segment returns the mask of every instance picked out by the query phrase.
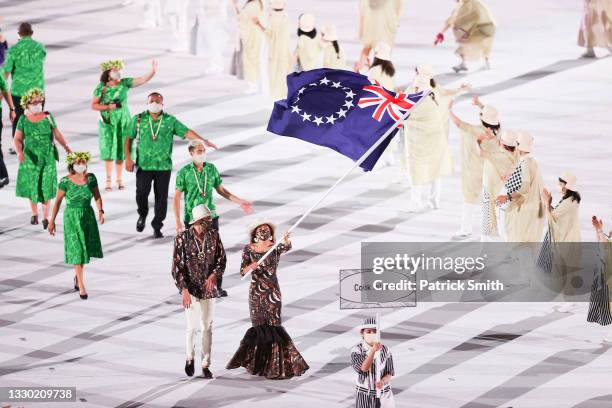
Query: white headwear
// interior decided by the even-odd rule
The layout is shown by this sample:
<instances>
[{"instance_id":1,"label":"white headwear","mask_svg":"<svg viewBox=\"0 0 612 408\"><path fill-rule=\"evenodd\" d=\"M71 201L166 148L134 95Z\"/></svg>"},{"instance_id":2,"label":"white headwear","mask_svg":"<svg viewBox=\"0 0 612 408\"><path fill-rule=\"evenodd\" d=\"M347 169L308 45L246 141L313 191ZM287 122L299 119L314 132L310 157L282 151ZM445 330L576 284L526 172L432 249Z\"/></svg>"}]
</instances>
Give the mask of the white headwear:
<instances>
[{"instance_id":1,"label":"white headwear","mask_svg":"<svg viewBox=\"0 0 612 408\"><path fill-rule=\"evenodd\" d=\"M391 46L388 44L384 42L379 42L376 46L374 52L375 57L381 60L390 61L391 61Z\"/></svg>"},{"instance_id":2,"label":"white headwear","mask_svg":"<svg viewBox=\"0 0 612 408\"><path fill-rule=\"evenodd\" d=\"M480 115L482 121L490 125L495 126L500 125L499 114L497 110L497 109L490 105L487 105L482 108Z\"/></svg>"},{"instance_id":3,"label":"white headwear","mask_svg":"<svg viewBox=\"0 0 612 408\"><path fill-rule=\"evenodd\" d=\"M565 181L565 188L569 190L576 191L577 183L577 178L574 174L569 171L565 171L560 178L561 180Z\"/></svg>"},{"instance_id":4,"label":"white headwear","mask_svg":"<svg viewBox=\"0 0 612 408\"><path fill-rule=\"evenodd\" d=\"M205 204L201 204L196 206L192 209L192 220L189 224L193 224L198 221L205 218L210 217L212 216L212 212Z\"/></svg>"},{"instance_id":5,"label":"white headwear","mask_svg":"<svg viewBox=\"0 0 612 408\"><path fill-rule=\"evenodd\" d=\"M433 71L433 67L429 64L420 64L416 66L416 70L418 74L427 75L425 76L433 77L434 73Z\"/></svg>"},{"instance_id":6,"label":"white headwear","mask_svg":"<svg viewBox=\"0 0 612 408\"><path fill-rule=\"evenodd\" d=\"M516 147L517 135L516 133L510 130L504 130L501 135L501 141L504 145L512 147Z\"/></svg>"},{"instance_id":7,"label":"white headwear","mask_svg":"<svg viewBox=\"0 0 612 408\"><path fill-rule=\"evenodd\" d=\"M337 41L338 37L337 35L337 31L335 25L331 24L327 24L322 30L322 36L323 40L330 41Z\"/></svg>"},{"instance_id":8,"label":"white headwear","mask_svg":"<svg viewBox=\"0 0 612 408\"><path fill-rule=\"evenodd\" d=\"M418 91L430 90L431 88L431 77L427 75L419 74L417 74L414 79L413 82L413 87L417 88L420 90Z\"/></svg>"},{"instance_id":9,"label":"white headwear","mask_svg":"<svg viewBox=\"0 0 612 408\"><path fill-rule=\"evenodd\" d=\"M285 7L285 1L283 0L271 0L270 7L273 9L284 9Z\"/></svg>"},{"instance_id":10,"label":"white headwear","mask_svg":"<svg viewBox=\"0 0 612 408\"><path fill-rule=\"evenodd\" d=\"M309 32L312 31L315 27L315 17L313 14L309 13L305 13L300 16L299 21L299 29L305 32Z\"/></svg>"},{"instance_id":11,"label":"white headwear","mask_svg":"<svg viewBox=\"0 0 612 408\"><path fill-rule=\"evenodd\" d=\"M357 329L359 331L366 329L377 329L376 317L369 317L364 320L364 323L358 326Z\"/></svg>"},{"instance_id":12,"label":"white headwear","mask_svg":"<svg viewBox=\"0 0 612 408\"><path fill-rule=\"evenodd\" d=\"M517 141L518 145L517 149L520 151L528 153L532 152L534 147L534 138L528 133L524 132L520 132L517 137Z\"/></svg>"},{"instance_id":13,"label":"white headwear","mask_svg":"<svg viewBox=\"0 0 612 408\"><path fill-rule=\"evenodd\" d=\"M272 235L275 236L276 229L277 229L276 225L272 222L268 220L264 219L259 219L249 225L247 229L247 233L250 241L254 231L260 226L266 224L264 225L269 225L272 230Z\"/></svg>"}]
</instances>

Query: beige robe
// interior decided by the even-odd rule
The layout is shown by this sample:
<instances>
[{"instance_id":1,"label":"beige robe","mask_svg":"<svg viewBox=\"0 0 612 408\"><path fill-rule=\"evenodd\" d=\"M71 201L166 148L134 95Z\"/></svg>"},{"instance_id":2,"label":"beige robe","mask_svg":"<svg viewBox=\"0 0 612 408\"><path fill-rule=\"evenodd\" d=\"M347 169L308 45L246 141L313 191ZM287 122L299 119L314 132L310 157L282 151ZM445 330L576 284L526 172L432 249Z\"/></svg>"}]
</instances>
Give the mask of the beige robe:
<instances>
[{"instance_id":1,"label":"beige robe","mask_svg":"<svg viewBox=\"0 0 612 408\"><path fill-rule=\"evenodd\" d=\"M491 53L493 41L496 29L496 24L489 9L479 0L459 0L452 14L446 22L452 28L456 40L459 45L456 53L468 60L474 60L483 57L489 57Z\"/></svg>"},{"instance_id":2,"label":"beige robe","mask_svg":"<svg viewBox=\"0 0 612 408\"><path fill-rule=\"evenodd\" d=\"M481 125L472 125L462 121L459 126L461 137L461 172L462 190L465 203L472 204L479 204L481 200L483 181L483 176L484 160L480 153L480 148L477 141L478 137L484 134L486 131L485 127Z\"/></svg>"},{"instance_id":3,"label":"beige robe","mask_svg":"<svg viewBox=\"0 0 612 408\"><path fill-rule=\"evenodd\" d=\"M575 290L572 285L572 278L576 276L581 268L582 251L581 244L581 236L579 222L579 203L571 198L562 200L555 208L548 212L548 226L551 237L551 246L553 253L553 282L557 285L553 286L563 293L569 295L574 294Z\"/></svg>"},{"instance_id":4,"label":"beige robe","mask_svg":"<svg viewBox=\"0 0 612 408\"><path fill-rule=\"evenodd\" d=\"M443 116L442 109L437 102L433 100L431 96L427 96L415 107L404 124L404 129L407 141L406 146L412 185L423 185L430 184L441 178L452 174L452 159L447 138L444 133Z\"/></svg>"},{"instance_id":5,"label":"beige robe","mask_svg":"<svg viewBox=\"0 0 612 408\"><path fill-rule=\"evenodd\" d=\"M369 48L373 48L380 42L384 42L393 47L403 8L404 0L360 0L359 7L360 15L359 34L359 38L363 46Z\"/></svg>"},{"instance_id":6,"label":"beige robe","mask_svg":"<svg viewBox=\"0 0 612 408\"><path fill-rule=\"evenodd\" d=\"M268 77L270 94L275 100L287 98L287 88L286 77L291 71L290 30L287 14L283 11L282 12L272 11L267 25L266 34L268 42Z\"/></svg>"},{"instance_id":7,"label":"beige robe","mask_svg":"<svg viewBox=\"0 0 612 408\"><path fill-rule=\"evenodd\" d=\"M336 53L335 49L332 43L329 43L324 46L323 53L323 68L337 69L346 70L347 66L344 51L340 46L339 49L339 53Z\"/></svg>"},{"instance_id":8,"label":"beige robe","mask_svg":"<svg viewBox=\"0 0 612 408\"><path fill-rule=\"evenodd\" d=\"M521 157L519 164L522 170L522 183L521 188L517 191L518 196L511 201L505 213L505 222L508 242L541 242L543 237L544 221L544 210L541 198L541 193L543 189L543 185L542 178L538 164L530 153Z\"/></svg>"},{"instance_id":9,"label":"beige robe","mask_svg":"<svg viewBox=\"0 0 612 408\"><path fill-rule=\"evenodd\" d=\"M303 71L313 70L311 69L321 68L321 60L322 44L319 33L317 33L314 39L302 34L298 37L297 52L298 61Z\"/></svg>"},{"instance_id":10,"label":"beige robe","mask_svg":"<svg viewBox=\"0 0 612 408\"><path fill-rule=\"evenodd\" d=\"M487 140L483 140L480 145L484 161L483 170L483 188L489 196L490 200L488 204L490 217L490 223L489 228L492 236L498 236L497 220L496 209L494 201L501 191L504 186L506 177L510 175L518 163L519 158L517 152L510 152L500 146L498 138Z\"/></svg>"},{"instance_id":11,"label":"beige robe","mask_svg":"<svg viewBox=\"0 0 612 408\"><path fill-rule=\"evenodd\" d=\"M606 48L612 46L612 0L584 0L584 10L578 37L578 45L586 48L601 47Z\"/></svg>"},{"instance_id":12,"label":"beige robe","mask_svg":"<svg viewBox=\"0 0 612 408\"><path fill-rule=\"evenodd\" d=\"M261 46L263 35L262 29L251 20L256 17L263 22L263 11L258 0L254 0L247 3L243 8L239 16L239 30L242 46L243 64L244 76L245 80L252 83L256 83L260 78L260 62Z\"/></svg>"},{"instance_id":13,"label":"beige robe","mask_svg":"<svg viewBox=\"0 0 612 408\"><path fill-rule=\"evenodd\" d=\"M390 76L383 72L381 67L382 66L378 65L371 68L368 72L367 77L372 81L376 81L382 86L386 89L390 91L395 91L394 79Z\"/></svg>"}]
</instances>

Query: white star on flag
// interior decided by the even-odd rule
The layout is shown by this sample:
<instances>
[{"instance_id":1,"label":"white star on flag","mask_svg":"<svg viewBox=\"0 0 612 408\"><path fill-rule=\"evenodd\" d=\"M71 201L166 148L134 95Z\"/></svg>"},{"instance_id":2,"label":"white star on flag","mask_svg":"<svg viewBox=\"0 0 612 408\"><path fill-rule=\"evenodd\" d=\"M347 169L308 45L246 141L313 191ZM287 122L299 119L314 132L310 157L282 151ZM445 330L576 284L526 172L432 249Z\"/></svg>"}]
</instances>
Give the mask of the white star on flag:
<instances>
[{"instance_id":1,"label":"white star on flag","mask_svg":"<svg viewBox=\"0 0 612 408\"><path fill-rule=\"evenodd\" d=\"M332 88L340 88L341 86L341 82L333 82L332 84Z\"/></svg>"},{"instance_id":2,"label":"white star on flag","mask_svg":"<svg viewBox=\"0 0 612 408\"><path fill-rule=\"evenodd\" d=\"M311 115L306 113L305 111L301 116L303 119L303 121L308 121L306 120L310 121L310 119Z\"/></svg>"},{"instance_id":3,"label":"white star on flag","mask_svg":"<svg viewBox=\"0 0 612 408\"><path fill-rule=\"evenodd\" d=\"M333 115L332 115L328 117L326 117L327 121L326 123L331 123L333 125L336 119L335 119Z\"/></svg>"},{"instance_id":4,"label":"white star on flag","mask_svg":"<svg viewBox=\"0 0 612 408\"><path fill-rule=\"evenodd\" d=\"M305 87L303 87L299 90L298 94L303 94L305 90Z\"/></svg>"},{"instance_id":5,"label":"white star on flag","mask_svg":"<svg viewBox=\"0 0 612 408\"><path fill-rule=\"evenodd\" d=\"M293 105L295 106L292 106L292 113L295 113L299 114L301 110L297 105Z\"/></svg>"},{"instance_id":6,"label":"white star on flag","mask_svg":"<svg viewBox=\"0 0 612 408\"><path fill-rule=\"evenodd\" d=\"M324 78L320 80L320 83L324 85L326 85L331 81L325 77Z\"/></svg>"},{"instance_id":7,"label":"white star on flag","mask_svg":"<svg viewBox=\"0 0 612 408\"><path fill-rule=\"evenodd\" d=\"M345 107L350 108L353 106L354 106L352 102L350 101L346 101L344 105Z\"/></svg>"},{"instance_id":8,"label":"white star on flag","mask_svg":"<svg viewBox=\"0 0 612 408\"><path fill-rule=\"evenodd\" d=\"M356 94L351 91L353 90L348 90L350 91L346 92L346 96L347 98L351 98L352 99Z\"/></svg>"},{"instance_id":9,"label":"white star on flag","mask_svg":"<svg viewBox=\"0 0 612 408\"><path fill-rule=\"evenodd\" d=\"M321 125L323 123L322 118L323 117L319 117L315 116L315 119L312 121L317 124L317 126Z\"/></svg>"},{"instance_id":10,"label":"white star on flag","mask_svg":"<svg viewBox=\"0 0 612 408\"><path fill-rule=\"evenodd\" d=\"M336 114L340 117L346 117L346 112L348 112L343 109L340 109Z\"/></svg>"}]
</instances>

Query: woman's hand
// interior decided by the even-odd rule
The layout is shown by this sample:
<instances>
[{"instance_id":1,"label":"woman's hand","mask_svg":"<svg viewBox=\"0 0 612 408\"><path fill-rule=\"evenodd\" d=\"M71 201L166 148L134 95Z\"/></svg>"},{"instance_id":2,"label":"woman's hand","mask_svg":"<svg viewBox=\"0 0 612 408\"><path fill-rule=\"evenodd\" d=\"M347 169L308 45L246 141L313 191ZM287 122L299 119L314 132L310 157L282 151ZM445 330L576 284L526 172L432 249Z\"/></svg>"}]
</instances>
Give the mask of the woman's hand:
<instances>
[{"instance_id":1,"label":"woman's hand","mask_svg":"<svg viewBox=\"0 0 612 408\"><path fill-rule=\"evenodd\" d=\"M239 204L242 209L246 215L250 215L253 211L252 207L252 203L246 200L241 200L241 201Z\"/></svg>"},{"instance_id":2,"label":"woman's hand","mask_svg":"<svg viewBox=\"0 0 612 408\"><path fill-rule=\"evenodd\" d=\"M99 212L99 217L98 215L99 223L100 225L104 224L105 220L104 214L103 212Z\"/></svg>"},{"instance_id":3,"label":"woman's hand","mask_svg":"<svg viewBox=\"0 0 612 408\"><path fill-rule=\"evenodd\" d=\"M543 203L546 205L550 206L550 204L552 201L552 195L550 192L550 191L545 188L544 188L541 195Z\"/></svg>"},{"instance_id":4,"label":"woman's hand","mask_svg":"<svg viewBox=\"0 0 612 408\"><path fill-rule=\"evenodd\" d=\"M151 65L151 72L153 75L156 74L157 69L158 65L158 62L156 60L152 60Z\"/></svg>"},{"instance_id":5,"label":"woman's hand","mask_svg":"<svg viewBox=\"0 0 612 408\"><path fill-rule=\"evenodd\" d=\"M191 306L191 297L187 289L185 287L182 291L182 304L185 309L189 309Z\"/></svg>"},{"instance_id":6,"label":"woman's hand","mask_svg":"<svg viewBox=\"0 0 612 408\"><path fill-rule=\"evenodd\" d=\"M181 221L177 221L176 224L176 233L179 234L183 232L184 230L184 226L182 222Z\"/></svg>"},{"instance_id":7,"label":"woman's hand","mask_svg":"<svg viewBox=\"0 0 612 408\"><path fill-rule=\"evenodd\" d=\"M383 388L385 384L383 380L379 380L381 381L376 381L376 387L377 389L381 389Z\"/></svg>"},{"instance_id":8,"label":"woman's hand","mask_svg":"<svg viewBox=\"0 0 612 408\"><path fill-rule=\"evenodd\" d=\"M290 232L288 231L287 230L284 234L283 238L285 245L289 245L290 241Z\"/></svg>"},{"instance_id":9,"label":"woman's hand","mask_svg":"<svg viewBox=\"0 0 612 408\"><path fill-rule=\"evenodd\" d=\"M603 231L603 223L601 219L597 219L596 215L595 217L594 215L592 218L592 224L597 233L602 233Z\"/></svg>"},{"instance_id":10,"label":"woman's hand","mask_svg":"<svg viewBox=\"0 0 612 408\"><path fill-rule=\"evenodd\" d=\"M112 103L105 105L107 108L107 110L113 110L117 109L117 105L115 103Z\"/></svg>"},{"instance_id":11,"label":"woman's hand","mask_svg":"<svg viewBox=\"0 0 612 408\"><path fill-rule=\"evenodd\" d=\"M63 146L66 153L68 154L72 153L72 149L67 145L66 145L64 146Z\"/></svg>"},{"instance_id":12,"label":"woman's hand","mask_svg":"<svg viewBox=\"0 0 612 408\"><path fill-rule=\"evenodd\" d=\"M508 202L508 197L505 195L500 195L495 199L495 203L499 206L500 206Z\"/></svg>"},{"instance_id":13,"label":"woman's hand","mask_svg":"<svg viewBox=\"0 0 612 408\"><path fill-rule=\"evenodd\" d=\"M50 235L53 236L55 235L56 228L55 221L52 219L49 223L47 229Z\"/></svg>"},{"instance_id":14,"label":"woman's hand","mask_svg":"<svg viewBox=\"0 0 612 408\"><path fill-rule=\"evenodd\" d=\"M23 153L24 152L17 152L17 155L19 163L23 163L25 159L25 157Z\"/></svg>"},{"instance_id":15,"label":"woman's hand","mask_svg":"<svg viewBox=\"0 0 612 408\"><path fill-rule=\"evenodd\" d=\"M213 293L214 289L216 288L217 278L215 274L213 273L206 279L205 284L205 288L208 293Z\"/></svg>"},{"instance_id":16,"label":"woman's hand","mask_svg":"<svg viewBox=\"0 0 612 408\"><path fill-rule=\"evenodd\" d=\"M13 122L14 122L16 118L16 114L15 110L11 110L9 114L10 121Z\"/></svg>"},{"instance_id":17,"label":"woman's hand","mask_svg":"<svg viewBox=\"0 0 612 408\"><path fill-rule=\"evenodd\" d=\"M249 271L252 272L259 267L257 262L253 262L245 267L241 272L241 276L245 276Z\"/></svg>"},{"instance_id":18,"label":"woman's hand","mask_svg":"<svg viewBox=\"0 0 612 408\"><path fill-rule=\"evenodd\" d=\"M203 141L205 146L207 147L214 148L212 149L218 150L218 146L214 143L211 141L207 139L204 139Z\"/></svg>"}]
</instances>

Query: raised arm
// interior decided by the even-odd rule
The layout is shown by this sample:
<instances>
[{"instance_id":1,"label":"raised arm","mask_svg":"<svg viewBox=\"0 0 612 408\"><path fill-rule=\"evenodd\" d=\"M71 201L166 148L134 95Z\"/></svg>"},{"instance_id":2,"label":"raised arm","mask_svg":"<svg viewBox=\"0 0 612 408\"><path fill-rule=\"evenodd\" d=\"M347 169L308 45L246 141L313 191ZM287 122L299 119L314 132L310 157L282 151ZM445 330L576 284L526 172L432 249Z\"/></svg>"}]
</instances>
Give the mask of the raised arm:
<instances>
[{"instance_id":1,"label":"raised arm","mask_svg":"<svg viewBox=\"0 0 612 408\"><path fill-rule=\"evenodd\" d=\"M247 215L252 213L252 203L246 200L240 198L234 195L221 184L216 187L216 190L220 195L226 199L239 205Z\"/></svg>"},{"instance_id":2,"label":"raised arm","mask_svg":"<svg viewBox=\"0 0 612 408\"><path fill-rule=\"evenodd\" d=\"M132 87L137 87L142 85L148 82L155 76L157 68L157 61L153 60L151 64L151 68L149 72L143 76L135 78L134 79L132 83Z\"/></svg>"},{"instance_id":3,"label":"raised arm","mask_svg":"<svg viewBox=\"0 0 612 408\"><path fill-rule=\"evenodd\" d=\"M198 133L191 129L189 129L185 135L186 140L200 140L204 143L206 147L208 147L212 148L216 150L218 149L217 145L211 141L202 137Z\"/></svg>"}]
</instances>

